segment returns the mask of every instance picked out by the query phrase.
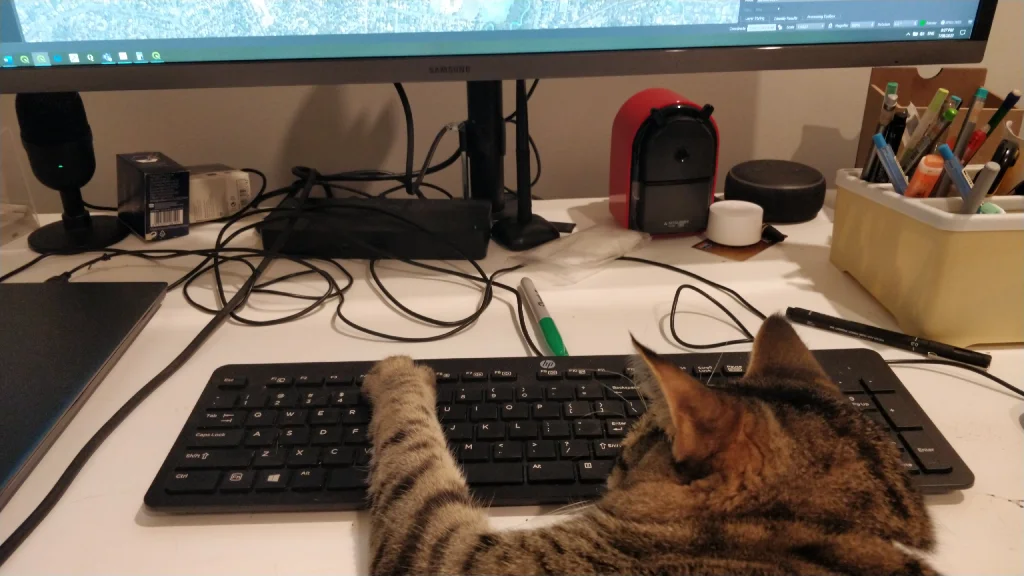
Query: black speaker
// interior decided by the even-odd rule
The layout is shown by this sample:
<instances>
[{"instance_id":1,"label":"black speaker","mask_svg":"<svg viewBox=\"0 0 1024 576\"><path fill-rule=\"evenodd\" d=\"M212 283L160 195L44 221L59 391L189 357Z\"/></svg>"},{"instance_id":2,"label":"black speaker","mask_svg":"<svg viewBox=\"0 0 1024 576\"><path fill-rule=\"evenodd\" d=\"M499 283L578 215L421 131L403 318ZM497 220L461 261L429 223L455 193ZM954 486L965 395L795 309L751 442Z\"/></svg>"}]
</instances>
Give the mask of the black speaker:
<instances>
[{"instance_id":1,"label":"black speaker","mask_svg":"<svg viewBox=\"0 0 1024 576\"><path fill-rule=\"evenodd\" d=\"M16 111L23 143L34 175L43 185L60 192L63 208L62 221L45 226L32 233L28 240L30 247L38 253L54 253L105 248L125 238L129 232L114 216L90 216L84 204L80 190L93 178L96 168L92 133L80 95L76 93L40 93L36 94L18 94L16 98Z\"/></svg>"}]
</instances>

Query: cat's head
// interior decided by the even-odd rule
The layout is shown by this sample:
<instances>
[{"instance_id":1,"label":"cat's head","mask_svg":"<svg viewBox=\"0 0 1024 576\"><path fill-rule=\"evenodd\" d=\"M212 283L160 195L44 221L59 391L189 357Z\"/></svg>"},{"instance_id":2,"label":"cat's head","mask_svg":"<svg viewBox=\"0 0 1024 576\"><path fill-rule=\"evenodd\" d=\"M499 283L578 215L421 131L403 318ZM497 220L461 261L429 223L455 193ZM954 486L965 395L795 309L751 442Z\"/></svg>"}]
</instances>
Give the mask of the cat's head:
<instances>
[{"instance_id":1,"label":"cat's head","mask_svg":"<svg viewBox=\"0 0 1024 576\"><path fill-rule=\"evenodd\" d=\"M761 327L745 377L733 384L711 389L638 343L637 380L650 408L629 434L609 481L609 493L602 505L618 508L620 512L670 520L676 514L721 513L804 522L832 532L866 532L924 550L932 546L932 530L920 495L914 490L886 433L858 413L843 397L786 320L772 316Z\"/></svg>"}]
</instances>

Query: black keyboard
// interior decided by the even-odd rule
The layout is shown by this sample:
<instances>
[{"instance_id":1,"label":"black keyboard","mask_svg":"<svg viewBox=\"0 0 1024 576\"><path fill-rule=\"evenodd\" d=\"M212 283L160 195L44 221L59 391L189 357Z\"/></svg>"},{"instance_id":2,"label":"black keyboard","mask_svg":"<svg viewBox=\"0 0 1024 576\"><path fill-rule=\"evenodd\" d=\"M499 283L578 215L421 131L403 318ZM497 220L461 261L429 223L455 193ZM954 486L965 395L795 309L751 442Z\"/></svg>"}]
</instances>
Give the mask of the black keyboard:
<instances>
[{"instance_id":1,"label":"black keyboard","mask_svg":"<svg viewBox=\"0 0 1024 576\"><path fill-rule=\"evenodd\" d=\"M371 450L366 434L371 410L359 387L372 362L225 366L214 373L145 497L146 506L155 511L181 513L329 510L352 510L366 507L365 484ZM476 497L495 506L558 504L598 497L625 434L645 409L626 374L627 356L605 356L550 359L522 358L425 360L438 374L438 416ZM879 355L871 350L821 350L814 355L852 403L872 420L891 431L892 441L901 449L902 460L920 491L931 493L970 488L975 478ZM711 386L742 375L748 357L746 353L668 355Z\"/></svg>"}]
</instances>

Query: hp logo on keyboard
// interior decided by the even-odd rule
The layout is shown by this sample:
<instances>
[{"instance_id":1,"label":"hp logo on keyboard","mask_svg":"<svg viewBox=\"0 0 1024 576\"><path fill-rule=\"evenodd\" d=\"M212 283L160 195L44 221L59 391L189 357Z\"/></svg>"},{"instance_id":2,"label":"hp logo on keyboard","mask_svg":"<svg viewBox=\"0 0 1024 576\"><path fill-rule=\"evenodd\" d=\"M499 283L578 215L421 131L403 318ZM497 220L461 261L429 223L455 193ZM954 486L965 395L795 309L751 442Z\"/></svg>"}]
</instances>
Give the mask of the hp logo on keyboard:
<instances>
[{"instance_id":1,"label":"hp logo on keyboard","mask_svg":"<svg viewBox=\"0 0 1024 576\"><path fill-rule=\"evenodd\" d=\"M552 369L556 367L556 365L555 361L551 360L544 360L540 362L540 367L543 369Z\"/></svg>"}]
</instances>

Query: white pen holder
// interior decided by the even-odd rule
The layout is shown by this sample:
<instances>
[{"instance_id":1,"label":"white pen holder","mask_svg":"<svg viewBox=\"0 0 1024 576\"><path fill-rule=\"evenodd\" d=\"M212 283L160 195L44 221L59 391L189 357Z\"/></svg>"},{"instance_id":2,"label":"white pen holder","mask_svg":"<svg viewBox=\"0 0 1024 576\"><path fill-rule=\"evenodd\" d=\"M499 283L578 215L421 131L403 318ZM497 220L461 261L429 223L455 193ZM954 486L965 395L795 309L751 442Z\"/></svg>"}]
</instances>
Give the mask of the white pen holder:
<instances>
[{"instance_id":1,"label":"white pen holder","mask_svg":"<svg viewBox=\"0 0 1024 576\"><path fill-rule=\"evenodd\" d=\"M837 192L831 254L832 263L852 276L892 314L905 333L959 346L1022 343L1024 339L1024 196L993 197L988 200L1008 212L1000 215L960 215L961 198L908 199L895 193L889 184L871 184L861 180L857 169L843 169L837 173Z\"/></svg>"}]
</instances>

